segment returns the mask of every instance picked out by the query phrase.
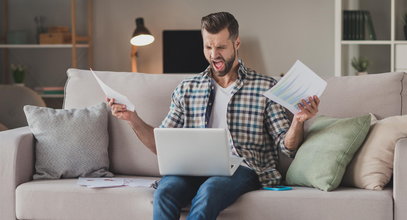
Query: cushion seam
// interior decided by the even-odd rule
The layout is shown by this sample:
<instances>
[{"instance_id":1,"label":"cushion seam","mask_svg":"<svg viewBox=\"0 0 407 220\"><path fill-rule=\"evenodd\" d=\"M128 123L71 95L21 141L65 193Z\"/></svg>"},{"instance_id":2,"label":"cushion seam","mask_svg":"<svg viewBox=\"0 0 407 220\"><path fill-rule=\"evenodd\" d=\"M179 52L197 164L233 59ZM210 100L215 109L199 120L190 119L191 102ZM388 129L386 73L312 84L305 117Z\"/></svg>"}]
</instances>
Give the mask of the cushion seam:
<instances>
[{"instance_id":1,"label":"cushion seam","mask_svg":"<svg viewBox=\"0 0 407 220\"><path fill-rule=\"evenodd\" d=\"M329 185L331 188L333 184L338 177L338 173L340 169L338 169L342 166L343 160L343 159L348 152L350 151L351 147L355 142L357 139L361 134L363 130L361 128L358 133L354 138L351 144L350 143L346 151L340 155L339 166L336 167L336 171L334 177L330 183L329 184ZM366 126L367 122L367 119L363 124L363 126Z\"/></svg>"}]
</instances>

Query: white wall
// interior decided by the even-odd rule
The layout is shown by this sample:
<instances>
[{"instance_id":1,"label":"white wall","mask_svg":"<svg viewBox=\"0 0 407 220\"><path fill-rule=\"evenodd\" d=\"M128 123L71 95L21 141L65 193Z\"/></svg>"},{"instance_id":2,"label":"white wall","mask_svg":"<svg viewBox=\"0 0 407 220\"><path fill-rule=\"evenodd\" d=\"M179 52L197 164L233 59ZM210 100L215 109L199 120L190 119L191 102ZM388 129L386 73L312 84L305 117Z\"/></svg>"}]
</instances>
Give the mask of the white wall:
<instances>
[{"instance_id":1,"label":"white wall","mask_svg":"<svg viewBox=\"0 0 407 220\"><path fill-rule=\"evenodd\" d=\"M181 29L199 29L201 17L213 12L228 11L232 13L239 22L242 45L239 53L247 65L261 73L272 75L277 75L282 72L286 72L296 59L300 59L322 76L333 76L334 68L334 0L327 0L258 0L254 1L242 0L171 0L167 1L161 0L122 0L118 1L104 0L95 0L95 68L103 70L130 71L130 46L128 41L135 27L134 21L135 17L143 17L146 25L157 39L153 44L140 48L138 61L139 67L139 72L156 73L162 73L162 30Z\"/></svg>"},{"instance_id":2,"label":"white wall","mask_svg":"<svg viewBox=\"0 0 407 220\"><path fill-rule=\"evenodd\" d=\"M154 43L139 49L139 71L149 73L159 73L163 72L162 55L162 30L199 29L201 17L213 12L228 11L234 14L240 25L240 34L242 45L239 53L245 64L263 74L272 75L278 75L282 72L286 72L296 59L300 59L320 75L324 77L334 76L334 0L328 0L218 0L94 0L94 62L96 70L130 71L130 48L129 39L135 27L135 17L144 17L146 25L157 39ZM62 86L66 80L66 69L71 65L69 49L16 49L10 51L10 63L24 63L29 69L26 84L31 87L40 86ZM68 0L38 0L34 1L20 0L10 0L10 30L26 30L29 35L29 41L33 44L35 33L34 15L43 15L47 17L46 25L70 25L70 5ZM78 21L79 34L85 34L86 24L85 16L86 10L85 1L78 0ZM86 50L79 49L80 68L87 68L86 61ZM2 59L0 52L0 66Z\"/></svg>"}]
</instances>

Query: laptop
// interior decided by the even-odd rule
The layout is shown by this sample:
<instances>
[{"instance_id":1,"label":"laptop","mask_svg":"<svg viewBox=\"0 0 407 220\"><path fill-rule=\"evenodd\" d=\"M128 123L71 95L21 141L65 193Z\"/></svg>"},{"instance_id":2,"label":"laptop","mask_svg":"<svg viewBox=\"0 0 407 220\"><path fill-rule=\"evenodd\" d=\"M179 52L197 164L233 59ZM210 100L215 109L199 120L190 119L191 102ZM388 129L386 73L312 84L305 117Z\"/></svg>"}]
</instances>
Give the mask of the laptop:
<instances>
[{"instance_id":1,"label":"laptop","mask_svg":"<svg viewBox=\"0 0 407 220\"><path fill-rule=\"evenodd\" d=\"M154 131L157 154L158 159L159 171L161 175L175 175L198 176L231 176L239 166L243 159L231 155L231 150L226 129L218 128L155 128Z\"/></svg>"}]
</instances>

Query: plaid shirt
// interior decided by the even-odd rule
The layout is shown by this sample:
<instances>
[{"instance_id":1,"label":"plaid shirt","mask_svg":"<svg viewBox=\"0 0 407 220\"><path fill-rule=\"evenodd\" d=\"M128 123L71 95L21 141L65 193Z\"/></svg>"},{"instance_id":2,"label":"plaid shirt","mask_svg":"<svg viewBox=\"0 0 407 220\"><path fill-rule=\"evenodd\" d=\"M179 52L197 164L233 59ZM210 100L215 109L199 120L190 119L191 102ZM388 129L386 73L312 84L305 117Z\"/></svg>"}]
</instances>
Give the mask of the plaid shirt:
<instances>
[{"instance_id":1,"label":"plaid shirt","mask_svg":"<svg viewBox=\"0 0 407 220\"><path fill-rule=\"evenodd\" d=\"M238 78L232 92L232 97L228 104L227 111L227 122L234 146L238 154L244 158L246 163L258 174L259 180L263 186L272 186L280 184L282 177L277 168L278 164L278 152L279 148L285 154L290 157L294 157L295 152L286 148L284 144L284 137L290 125L283 107L267 98L262 94L276 84L276 80L270 77L258 74L254 71L245 67L241 60L239 59ZM214 98L214 90L211 84L211 72L209 66L206 70L197 76L185 80L180 83L172 94L172 99L169 113L163 121L160 127L184 128L206 128L209 121Z\"/></svg>"}]
</instances>

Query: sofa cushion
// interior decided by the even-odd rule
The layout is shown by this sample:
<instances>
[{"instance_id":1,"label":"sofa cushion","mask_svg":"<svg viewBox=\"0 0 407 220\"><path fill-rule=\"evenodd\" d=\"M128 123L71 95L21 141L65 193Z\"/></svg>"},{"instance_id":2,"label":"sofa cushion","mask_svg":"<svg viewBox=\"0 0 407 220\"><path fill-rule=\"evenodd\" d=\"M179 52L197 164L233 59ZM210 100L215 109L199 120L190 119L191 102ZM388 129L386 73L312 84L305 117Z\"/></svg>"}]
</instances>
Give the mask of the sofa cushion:
<instances>
[{"instance_id":1,"label":"sofa cushion","mask_svg":"<svg viewBox=\"0 0 407 220\"><path fill-rule=\"evenodd\" d=\"M193 76L186 74L148 74L128 72L119 72L95 71L101 80L117 91L127 96L131 102L135 104L137 112L143 120L154 127L159 126L168 112L171 99L171 94L176 87L184 78ZM159 176L158 165L156 155L146 148L137 137L129 125L124 121L118 119L109 114L109 154L111 162L111 170L115 173L132 175ZM86 70L68 69L68 79L65 88L64 108L81 108L105 101L105 96L91 72ZM83 91L87 91L85 96Z\"/></svg>"},{"instance_id":2,"label":"sofa cushion","mask_svg":"<svg viewBox=\"0 0 407 220\"><path fill-rule=\"evenodd\" d=\"M287 184L292 185L298 185L315 187L325 191L330 191L338 187L342 180L346 167L352 159L354 154L363 142L370 128L371 119L371 115L360 116L360 117L340 119L322 116L318 117L310 127L309 131L306 135L304 142L300 147L293 161L288 170L286 180Z\"/></svg>"},{"instance_id":3,"label":"sofa cushion","mask_svg":"<svg viewBox=\"0 0 407 220\"><path fill-rule=\"evenodd\" d=\"M344 176L343 185L352 186L373 190L381 190L391 179L393 172L394 151L395 149L396 143L399 139L407 137L407 115L397 116L390 117L377 121L373 124L368 136L361 148L355 155L354 159L350 163Z\"/></svg>"},{"instance_id":4,"label":"sofa cushion","mask_svg":"<svg viewBox=\"0 0 407 220\"><path fill-rule=\"evenodd\" d=\"M154 189L150 188L134 187L99 188L95 189L77 185L77 179L63 179L59 180L37 180L22 184L16 190L16 214L18 219L109 219L152 219L152 200ZM151 177L147 179L155 179ZM127 176L122 177L131 178Z\"/></svg>"},{"instance_id":5,"label":"sofa cushion","mask_svg":"<svg viewBox=\"0 0 407 220\"><path fill-rule=\"evenodd\" d=\"M372 220L393 219L393 209L392 190L388 189L381 191L371 191L353 188L341 188L329 193L310 188L300 187L294 187L292 191L276 192L259 190L247 193L238 199L234 204L223 211L218 219L222 220L271 219L300 219L304 220L325 219L336 220L349 219ZM127 187L92 189L76 185L76 178L67 180L45 180L29 182L19 186L16 191L16 213L18 219L148 219L152 219L152 202L154 190L150 188L135 188ZM184 218L187 213L183 213Z\"/></svg>"},{"instance_id":6,"label":"sofa cushion","mask_svg":"<svg viewBox=\"0 0 407 220\"><path fill-rule=\"evenodd\" d=\"M82 109L71 109L67 110L25 105L24 109L30 129L35 137L36 141L35 154L36 155L34 179L47 179L70 178L81 176L94 177L113 176L108 170L109 166L109 161L107 148L108 144L107 120L108 114L105 103Z\"/></svg>"}]
</instances>

